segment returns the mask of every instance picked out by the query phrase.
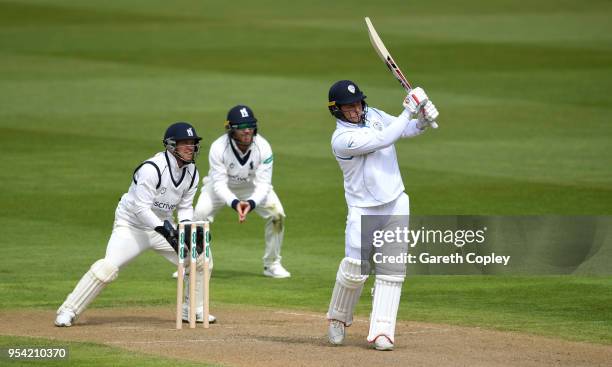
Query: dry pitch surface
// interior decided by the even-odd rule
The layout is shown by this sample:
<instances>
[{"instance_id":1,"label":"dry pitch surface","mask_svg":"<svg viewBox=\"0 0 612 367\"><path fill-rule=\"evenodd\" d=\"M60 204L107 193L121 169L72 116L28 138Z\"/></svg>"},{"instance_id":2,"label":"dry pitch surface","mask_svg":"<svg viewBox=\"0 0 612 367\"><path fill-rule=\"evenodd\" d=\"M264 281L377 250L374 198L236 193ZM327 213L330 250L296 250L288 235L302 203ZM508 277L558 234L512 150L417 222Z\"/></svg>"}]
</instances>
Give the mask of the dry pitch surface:
<instances>
[{"instance_id":1,"label":"dry pitch surface","mask_svg":"<svg viewBox=\"0 0 612 367\"><path fill-rule=\"evenodd\" d=\"M173 311L171 307L161 308L99 309L88 310L72 328L58 328L53 325L54 313L50 311L7 311L0 314L0 334L9 335L39 337L61 340L95 342L153 355L233 366L353 366L447 366L609 366L612 359L612 346L608 346L558 340L522 334L436 324L413 322L399 322L397 326L396 349L391 352L380 352L369 349L365 340L368 325L367 320L359 318L349 330L345 346L335 347L326 344L326 321L323 314L231 306L213 311L220 321L207 330L198 325L197 329L189 329L187 323L181 331L174 329Z\"/></svg>"}]
</instances>

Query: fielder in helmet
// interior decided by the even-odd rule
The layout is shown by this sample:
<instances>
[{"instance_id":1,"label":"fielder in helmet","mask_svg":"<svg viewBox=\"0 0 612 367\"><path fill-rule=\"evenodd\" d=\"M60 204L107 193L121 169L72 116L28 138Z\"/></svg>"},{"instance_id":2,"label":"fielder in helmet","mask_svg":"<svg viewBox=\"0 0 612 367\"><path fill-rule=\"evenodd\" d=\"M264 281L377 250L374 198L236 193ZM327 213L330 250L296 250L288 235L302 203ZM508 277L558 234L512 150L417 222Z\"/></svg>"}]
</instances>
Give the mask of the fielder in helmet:
<instances>
[{"instance_id":1,"label":"fielder in helmet","mask_svg":"<svg viewBox=\"0 0 612 367\"><path fill-rule=\"evenodd\" d=\"M122 197L115 211L114 227L107 245L105 256L92 264L58 310L55 325L62 327L70 327L105 287L117 278L120 269L146 250L151 249L158 253L174 264L178 266L178 244L176 226L174 219L175 213L179 221L193 221L193 203L199 180L198 172L194 162L199 149L200 138L191 124L184 122L178 122L168 126L163 141L166 149L141 163L133 172L129 189ZM197 263L196 292L201 291L203 276L203 257L199 256ZM203 322L202 297L198 296L198 308L196 316L198 322ZM183 303L183 319L186 320L189 313L188 303ZM210 315L209 322L215 322L215 317Z\"/></svg>"},{"instance_id":2,"label":"fielder in helmet","mask_svg":"<svg viewBox=\"0 0 612 367\"><path fill-rule=\"evenodd\" d=\"M267 140L258 133L257 119L252 109L245 105L237 105L228 110L225 126L227 132L211 144L209 156L209 173L202 181L202 189L196 205L194 217L198 220L213 220L216 213L226 205L237 211L239 223L245 221L248 214L254 211L265 219L265 249L263 259L263 275L274 278L285 278L291 275L281 264L281 249L283 240L285 215L283 207L272 186L272 178L273 156L271 147Z\"/></svg>"},{"instance_id":3,"label":"fielder in helmet","mask_svg":"<svg viewBox=\"0 0 612 367\"><path fill-rule=\"evenodd\" d=\"M329 91L329 111L336 119L336 128L332 137L332 150L343 173L345 193L348 209L345 233L345 257L340 263L327 315L329 321L328 336L330 344L338 345L344 342L346 328L352 324L353 312L365 283L370 273L368 265L373 259L375 279L368 341L376 350L391 350L394 346L395 325L402 285L405 275L405 265L377 261L371 255L375 252L368 240L362 243L362 216L379 217L384 216L395 216L394 229L408 226L409 200L404 188L394 145L399 139L418 136L439 116L436 108L421 88L414 88L404 100L404 111L396 117L376 108L366 106L364 94L353 81L342 80L333 84ZM371 223L364 217L364 225L372 231L383 231L389 229L378 222ZM404 255L407 251L407 244L400 243L395 249Z\"/></svg>"}]
</instances>

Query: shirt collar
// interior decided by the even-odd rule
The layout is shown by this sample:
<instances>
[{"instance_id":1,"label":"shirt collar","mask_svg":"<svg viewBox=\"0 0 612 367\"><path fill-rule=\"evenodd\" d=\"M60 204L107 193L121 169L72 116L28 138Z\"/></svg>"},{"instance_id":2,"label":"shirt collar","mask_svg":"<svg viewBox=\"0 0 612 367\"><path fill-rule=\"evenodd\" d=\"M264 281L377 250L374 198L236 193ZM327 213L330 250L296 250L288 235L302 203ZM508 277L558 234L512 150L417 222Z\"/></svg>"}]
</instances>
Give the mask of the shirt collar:
<instances>
[{"instance_id":1,"label":"shirt collar","mask_svg":"<svg viewBox=\"0 0 612 367\"><path fill-rule=\"evenodd\" d=\"M183 167L179 167L177 159L175 156L166 150L164 154L166 154L168 161L173 172L179 172L183 169L184 169L189 165L184 163Z\"/></svg>"},{"instance_id":2,"label":"shirt collar","mask_svg":"<svg viewBox=\"0 0 612 367\"><path fill-rule=\"evenodd\" d=\"M230 143L233 147L235 152L237 152L240 156L241 158L247 155L250 151L252 147L255 140L255 136L253 136L253 139L250 146L249 147L244 154L240 149L234 139L230 136L228 136Z\"/></svg>"},{"instance_id":3,"label":"shirt collar","mask_svg":"<svg viewBox=\"0 0 612 367\"><path fill-rule=\"evenodd\" d=\"M337 127L341 127L356 128L361 128L366 126L365 123L361 123L357 124L348 122L338 119L337 120Z\"/></svg>"}]
</instances>

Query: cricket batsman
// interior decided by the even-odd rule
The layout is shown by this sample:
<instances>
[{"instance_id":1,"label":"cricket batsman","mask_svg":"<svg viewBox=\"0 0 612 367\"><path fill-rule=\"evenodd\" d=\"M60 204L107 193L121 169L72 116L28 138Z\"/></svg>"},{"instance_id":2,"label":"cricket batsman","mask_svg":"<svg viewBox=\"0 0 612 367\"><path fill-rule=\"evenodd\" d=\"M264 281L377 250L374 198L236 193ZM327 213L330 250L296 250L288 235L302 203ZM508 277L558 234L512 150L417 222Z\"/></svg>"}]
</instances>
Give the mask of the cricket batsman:
<instances>
[{"instance_id":1,"label":"cricket batsman","mask_svg":"<svg viewBox=\"0 0 612 367\"><path fill-rule=\"evenodd\" d=\"M329 110L336 119L336 127L331 140L333 153L343 173L345 194L348 210L345 238L345 256L339 266L327 316L329 323L328 334L329 342L334 345L341 345L345 337L345 328L352 324L353 312L369 273L364 274L361 264L371 259L362 259L361 244L361 215L395 215L409 217L409 199L404 189L394 145L398 139L418 136L437 119L438 111L421 87L413 89L403 101L404 110L397 118L366 104L366 97L356 84L348 80L341 80L332 85L329 91ZM376 350L392 350L395 342L394 335L397 314L405 272L405 265L402 274L383 275L376 273L369 331L367 340Z\"/></svg>"},{"instance_id":2,"label":"cricket batsman","mask_svg":"<svg viewBox=\"0 0 612 367\"><path fill-rule=\"evenodd\" d=\"M244 222L249 214L254 211L265 219L265 249L263 259L263 275L274 278L288 278L291 274L281 265L281 249L283 241L285 215L283 207L272 186L273 154L269 142L258 131L257 119L250 107L243 105L236 105L229 110L225 124L226 132L211 144L209 155L209 175L203 178L201 192L195 208L195 219L213 221L215 214L226 205L236 211L239 222Z\"/></svg>"},{"instance_id":3,"label":"cricket batsman","mask_svg":"<svg viewBox=\"0 0 612 367\"><path fill-rule=\"evenodd\" d=\"M184 122L177 122L167 128L163 140L165 150L146 160L135 169L128 192L123 195L116 208L114 226L109 240L104 258L96 261L84 275L57 311L55 325L61 327L70 327L105 287L117 278L120 269L146 250L152 249L178 266L177 250L178 246L177 232L173 217L176 212L179 221L191 221L193 216L193 202L197 189L199 177L195 162L200 149L200 138L191 124ZM198 274L196 278L200 286L196 286L196 296L198 300L197 321L203 322L202 288L201 283L203 279L203 256L199 256L197 263ZM183 321L187 320L189 312L188 307L189 299L183 305ZM215 322L216 318L210 314L209 322ZM186 288L190 286L187 277Z\"/></svg>"}]
</instances>

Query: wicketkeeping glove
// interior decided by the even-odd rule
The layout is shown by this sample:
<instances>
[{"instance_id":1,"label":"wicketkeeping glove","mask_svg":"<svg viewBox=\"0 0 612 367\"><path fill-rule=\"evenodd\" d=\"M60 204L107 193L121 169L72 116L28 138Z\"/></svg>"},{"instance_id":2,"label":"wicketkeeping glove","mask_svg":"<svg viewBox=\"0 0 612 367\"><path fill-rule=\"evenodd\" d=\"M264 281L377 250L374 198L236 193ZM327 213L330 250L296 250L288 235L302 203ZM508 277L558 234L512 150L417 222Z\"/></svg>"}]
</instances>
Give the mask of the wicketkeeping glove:
<instances>
[{"instance_id":1,"label":"wicketkeeping glove","mask_svg":"<svg viewBox=\"0 0 612 367\"><path fill-rule=\"evenodd\" d=\"M425 105L428 101L428 97L423 89L418 87L411 90L403 101L403 105L410 113L415 114L419 111L421 107Z\"/></svg>"},{"instance_id":2,"label":"wicketkeeping glove","mask_svg":"<svg viewBox=\"0 0 612 367\"><path fill-rule=\"evenodd\" d=\"M198 255L201 255L204 249L204 240L205 242L204 233L204 229L201 227L197 227L196 230L196 239L197 243L196 248Z\"/></svg>"},{"instance_id":3,"label":"wicketkeeping glove","mask_svg":"<svg viewBox=\"0 0 612 367\"><path fill-rule=\"evenodd\" d=\"M175 251L178 255L178 232L173 226L171 222L167 220L165 220L162 226L155 227L154 230L163 236Z\"/></svg>"}]
</instances>

